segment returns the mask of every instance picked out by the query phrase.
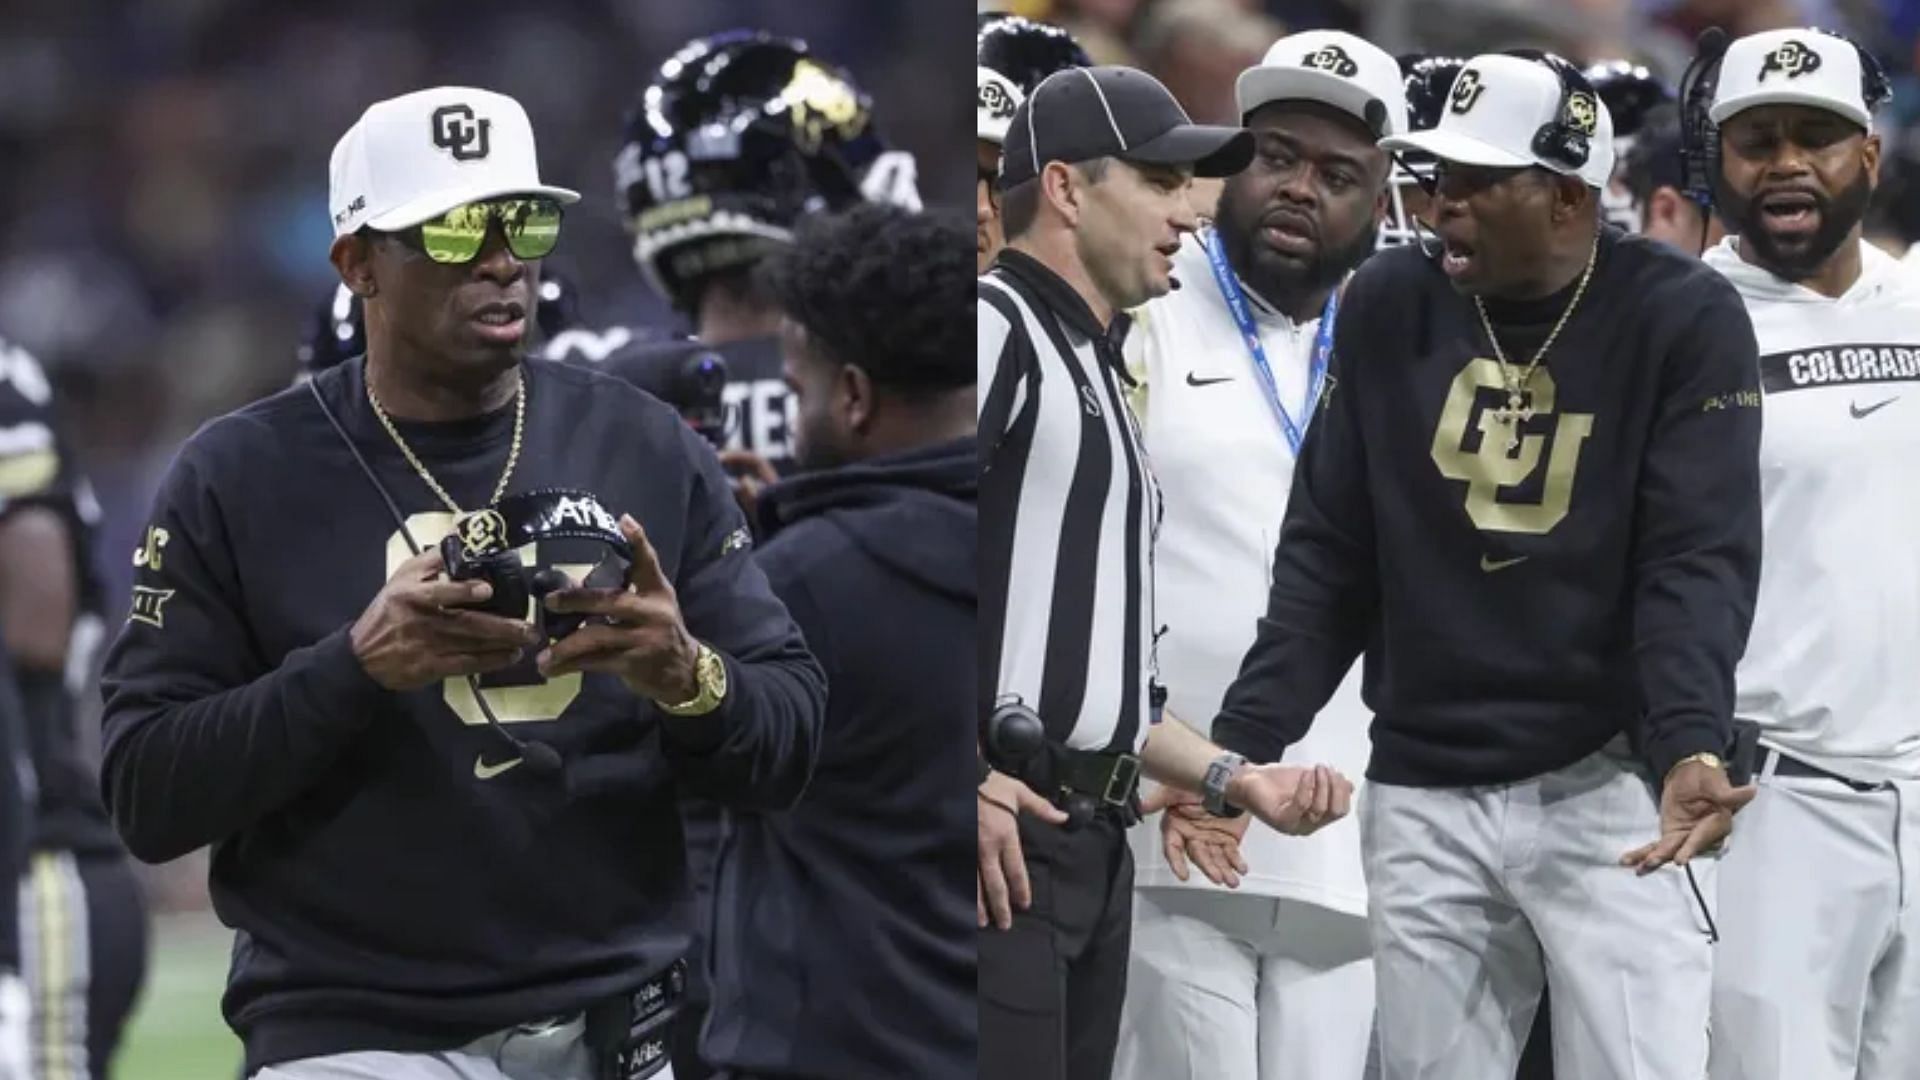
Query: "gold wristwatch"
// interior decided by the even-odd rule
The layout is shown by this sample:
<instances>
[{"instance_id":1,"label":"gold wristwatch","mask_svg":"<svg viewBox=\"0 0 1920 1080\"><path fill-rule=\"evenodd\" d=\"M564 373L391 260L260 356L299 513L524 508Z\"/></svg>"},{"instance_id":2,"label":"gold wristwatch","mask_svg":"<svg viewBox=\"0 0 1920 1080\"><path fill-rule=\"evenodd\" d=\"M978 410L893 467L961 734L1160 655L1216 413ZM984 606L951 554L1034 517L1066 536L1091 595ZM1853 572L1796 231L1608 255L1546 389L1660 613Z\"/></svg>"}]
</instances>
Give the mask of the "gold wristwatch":
<instances>
[{"instance_id":1,"label":"gold wristwatch","mask_svg":"<svg viewBox=\"0 0 1920 1080\"><path fill-rule=\"evenodd\" d=\"M1711 752L1700 752L1685 757L1676 762L1670 769L1663 781L1670 780L1673 774L1683 766L1692 763L1700 763L1724 772L1726 768L1725 761L1718 755Z\"/></svg>"},{"instance_id":2,"label":"gold wristwatch","mask_svg":"<svg viewBox=\"0 0 1920 1080\"><path fill-rule=\"evenodd\" d=\"M676 716L697 716L711 712L720 705L727 692L727 675L725 666L719 654L709 646L702 642L698 646L695 663L697 691L694 697L680 704L655 703L666 713Z\"/></svg>"}]
</instances>

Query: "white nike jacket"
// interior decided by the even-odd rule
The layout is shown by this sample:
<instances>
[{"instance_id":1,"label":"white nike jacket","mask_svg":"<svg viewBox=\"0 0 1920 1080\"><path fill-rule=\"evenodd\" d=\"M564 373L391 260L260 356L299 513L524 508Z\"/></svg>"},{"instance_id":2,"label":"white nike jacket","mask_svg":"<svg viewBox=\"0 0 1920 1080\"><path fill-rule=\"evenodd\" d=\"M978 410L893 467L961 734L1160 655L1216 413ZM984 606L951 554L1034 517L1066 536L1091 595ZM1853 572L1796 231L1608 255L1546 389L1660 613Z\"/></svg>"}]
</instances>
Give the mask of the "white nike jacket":
<instances>
[{"instance_id":1,"label":"white nike jacket","mask_svg":"<svg viewBox=\"0 0 1920 1080\"><path fill-rule=\"evenodd\" d=\"M1250 644L1267 601L1271 562L1291 489L1293 455L1199 242L1190 235L1173 261L1180 288L1137 309L1125 352L1141 388L1134 400L1164 499L1165 515L1156 552L1157 613L1166 630L1158 649L1161 680L1169 690L1168 711L1206 734ZM1242 846L1250 869L1238 892L1300 900L1360 917L1367 911L1357 826L1353 815L1307 838L1282 836L1255 821ZM1368 754L1367 714L1360 699L1358 663L1306 737L1286 754L1290 763L1329 764L1360 785ZM1296 425L1306 420L1310 360L1319 319L1296 324L1245 290L1283 402ZM1140 887L1182 886L1165 866L1157 816L1131 832ZM1215 889L1195 870L1185 887Z\"/></svg>"},{"instance_id":2,"label":"white nike jacket","mask_svg":"<svg viewBox=\"0 0 1920 1080\"><path fill-rule=\"evenodd\" d=\"M1729 238L1705 254L1705 261L1733 282L1746 302L1758 340L1765 411L1761 456L1765 532L1762 580L1748 648L1738 669L1736 715L1762 724L1764 744L1832 772L1860 780L1920 779L1920 277L1872 245L1862 244L1863 275L1843 296L1833 300L1742 261Z\"/></svg>"}]
</instances>

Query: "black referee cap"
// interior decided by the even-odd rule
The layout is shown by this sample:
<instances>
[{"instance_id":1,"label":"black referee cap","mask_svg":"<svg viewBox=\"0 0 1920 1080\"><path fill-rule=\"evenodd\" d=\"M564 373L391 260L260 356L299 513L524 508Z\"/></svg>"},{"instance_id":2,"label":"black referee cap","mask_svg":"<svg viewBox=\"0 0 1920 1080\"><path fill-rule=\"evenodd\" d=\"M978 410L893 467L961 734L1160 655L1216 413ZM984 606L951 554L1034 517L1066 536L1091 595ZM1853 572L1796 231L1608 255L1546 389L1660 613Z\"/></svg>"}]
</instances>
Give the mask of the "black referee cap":
<instances>
[{"instance_id":1,"label":"black referee cap","mask_svg":"<svg viewBox=\"0 0 1920 1080\"><path fill-rule=\"evenodd\" d=\"M1253 134L1242 128L1195 125L1169 91L1148 73L1121 65L1062 70L1047 77L1018 108L1008 129L1002 159L1001 187L1010 188L1036 177L1047 161L1074 163L1110 156L1132 163L1191 166L1198 177L1220 177L1237 173L1251 162L1254 151Z\"/></svg>"}]
</instances>

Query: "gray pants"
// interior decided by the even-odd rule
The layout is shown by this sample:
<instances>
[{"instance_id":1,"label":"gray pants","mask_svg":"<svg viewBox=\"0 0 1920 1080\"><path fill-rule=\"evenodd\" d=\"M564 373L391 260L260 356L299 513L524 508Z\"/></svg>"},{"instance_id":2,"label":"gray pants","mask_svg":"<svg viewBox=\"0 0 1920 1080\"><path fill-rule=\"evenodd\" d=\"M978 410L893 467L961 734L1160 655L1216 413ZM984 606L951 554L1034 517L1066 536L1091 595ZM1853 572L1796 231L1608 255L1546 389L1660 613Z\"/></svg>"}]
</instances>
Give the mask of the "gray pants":
<instances>
[{"instance_id":1,"label":"gray pants","mask_svg":"<svg viewBox=\"0 0 1920 1080\"><path fill-rule=\"evenodd\" d=\"M1566 768L1515 784L1425 789L1371 783L1359 809L1374 949L1381 1058L1384 1080L1480 1080L1513 1075L1546 982L1550 980L1555 1072L1559 1080L1698 1080L1706 1071L1712 958L1702 919L1682 871L1669 867L1643 877L1618 864L1622 854L1657 837L1657 806L1648 772L1616 744ZM1711 858L1694 865L1709 903L1713 895Z\"/></svg>"},{"instance_id":2,"label":"gray pants","mask_svg":"<svg viewBox=\"0 0 1920 1080\"><path fill-rule=\"evenodd\" d=\"M1377 1080L1377 1069L1368 1072L1375 992L1366 919L1296 900L1179 888L1143 888L1136 892L1131 960L1114 1080Z\"/></svg>"},{"instance_id":3,"label":"gray pants","mask_svg":"<svg viewBox=\"0 0 1920 1080\"><path fill-rule=\"evenodd\" d=\"M1875 791L1859 792L1837 781L1774 776L1775 756L1768 752L1754 802L1740 813L1722 873L1721 927L1726 951L1716 959L1711 1076L1718 1080L1909 1080L1920 1073L1920 783L1902 782Z\"/></svg>"},{"instance_id":4,"label":"gray pants","mask_svg":"<svg viewBox=\"0 0 1920 1080\"><path fill-rule=\"evenodd\" d=\"M353 1052L281 1063L254 1073L252 1080L595 1080L592 1055L586 1043L584 1018L577 1016L568 1021L549 1025L525 1025L497 1032L453 1050L428 1053L400 1053L380 1051ZM672 1072L662 1059L661 1068L648 1080L672 1080Z\"/></svg>"}]
</instances>

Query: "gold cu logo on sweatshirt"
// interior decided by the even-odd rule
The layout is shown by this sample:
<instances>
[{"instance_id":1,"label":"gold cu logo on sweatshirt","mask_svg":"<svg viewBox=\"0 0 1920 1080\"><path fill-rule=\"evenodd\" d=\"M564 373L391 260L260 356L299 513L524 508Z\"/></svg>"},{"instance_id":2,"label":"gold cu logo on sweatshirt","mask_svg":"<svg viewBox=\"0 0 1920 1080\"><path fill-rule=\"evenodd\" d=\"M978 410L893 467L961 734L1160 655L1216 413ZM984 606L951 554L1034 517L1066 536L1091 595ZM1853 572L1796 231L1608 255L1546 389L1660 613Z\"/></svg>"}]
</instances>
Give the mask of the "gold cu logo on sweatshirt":
<instances>
[{"instance_id":1,"label":"gold cu logo on sweatshirt","mask_svg":"<svg viewBox=\"0 0 1920 1080\"><path fill-rule=\"evenodd\" d=\"M1500 366L1493 358L1474 358L1454 378L1435 432L1430 456L1445 478L1467 482L1465 509L1476 528L1488 532L1543 534L1553 529L1569 512L1580 452L1593 427L1593 414L1555 413L1555 382L1543 366L1530 379L1532 418L1520 424L1520 446L1508 453L1509 428L1491 410L1478 403L1482 389L1506 394ZM1514 492L1528 483L1545 465L1537 496L1530 500ZM1470 428L1478 431L1473 447L1468 447Z\"/></svg>"}]
</instances>

